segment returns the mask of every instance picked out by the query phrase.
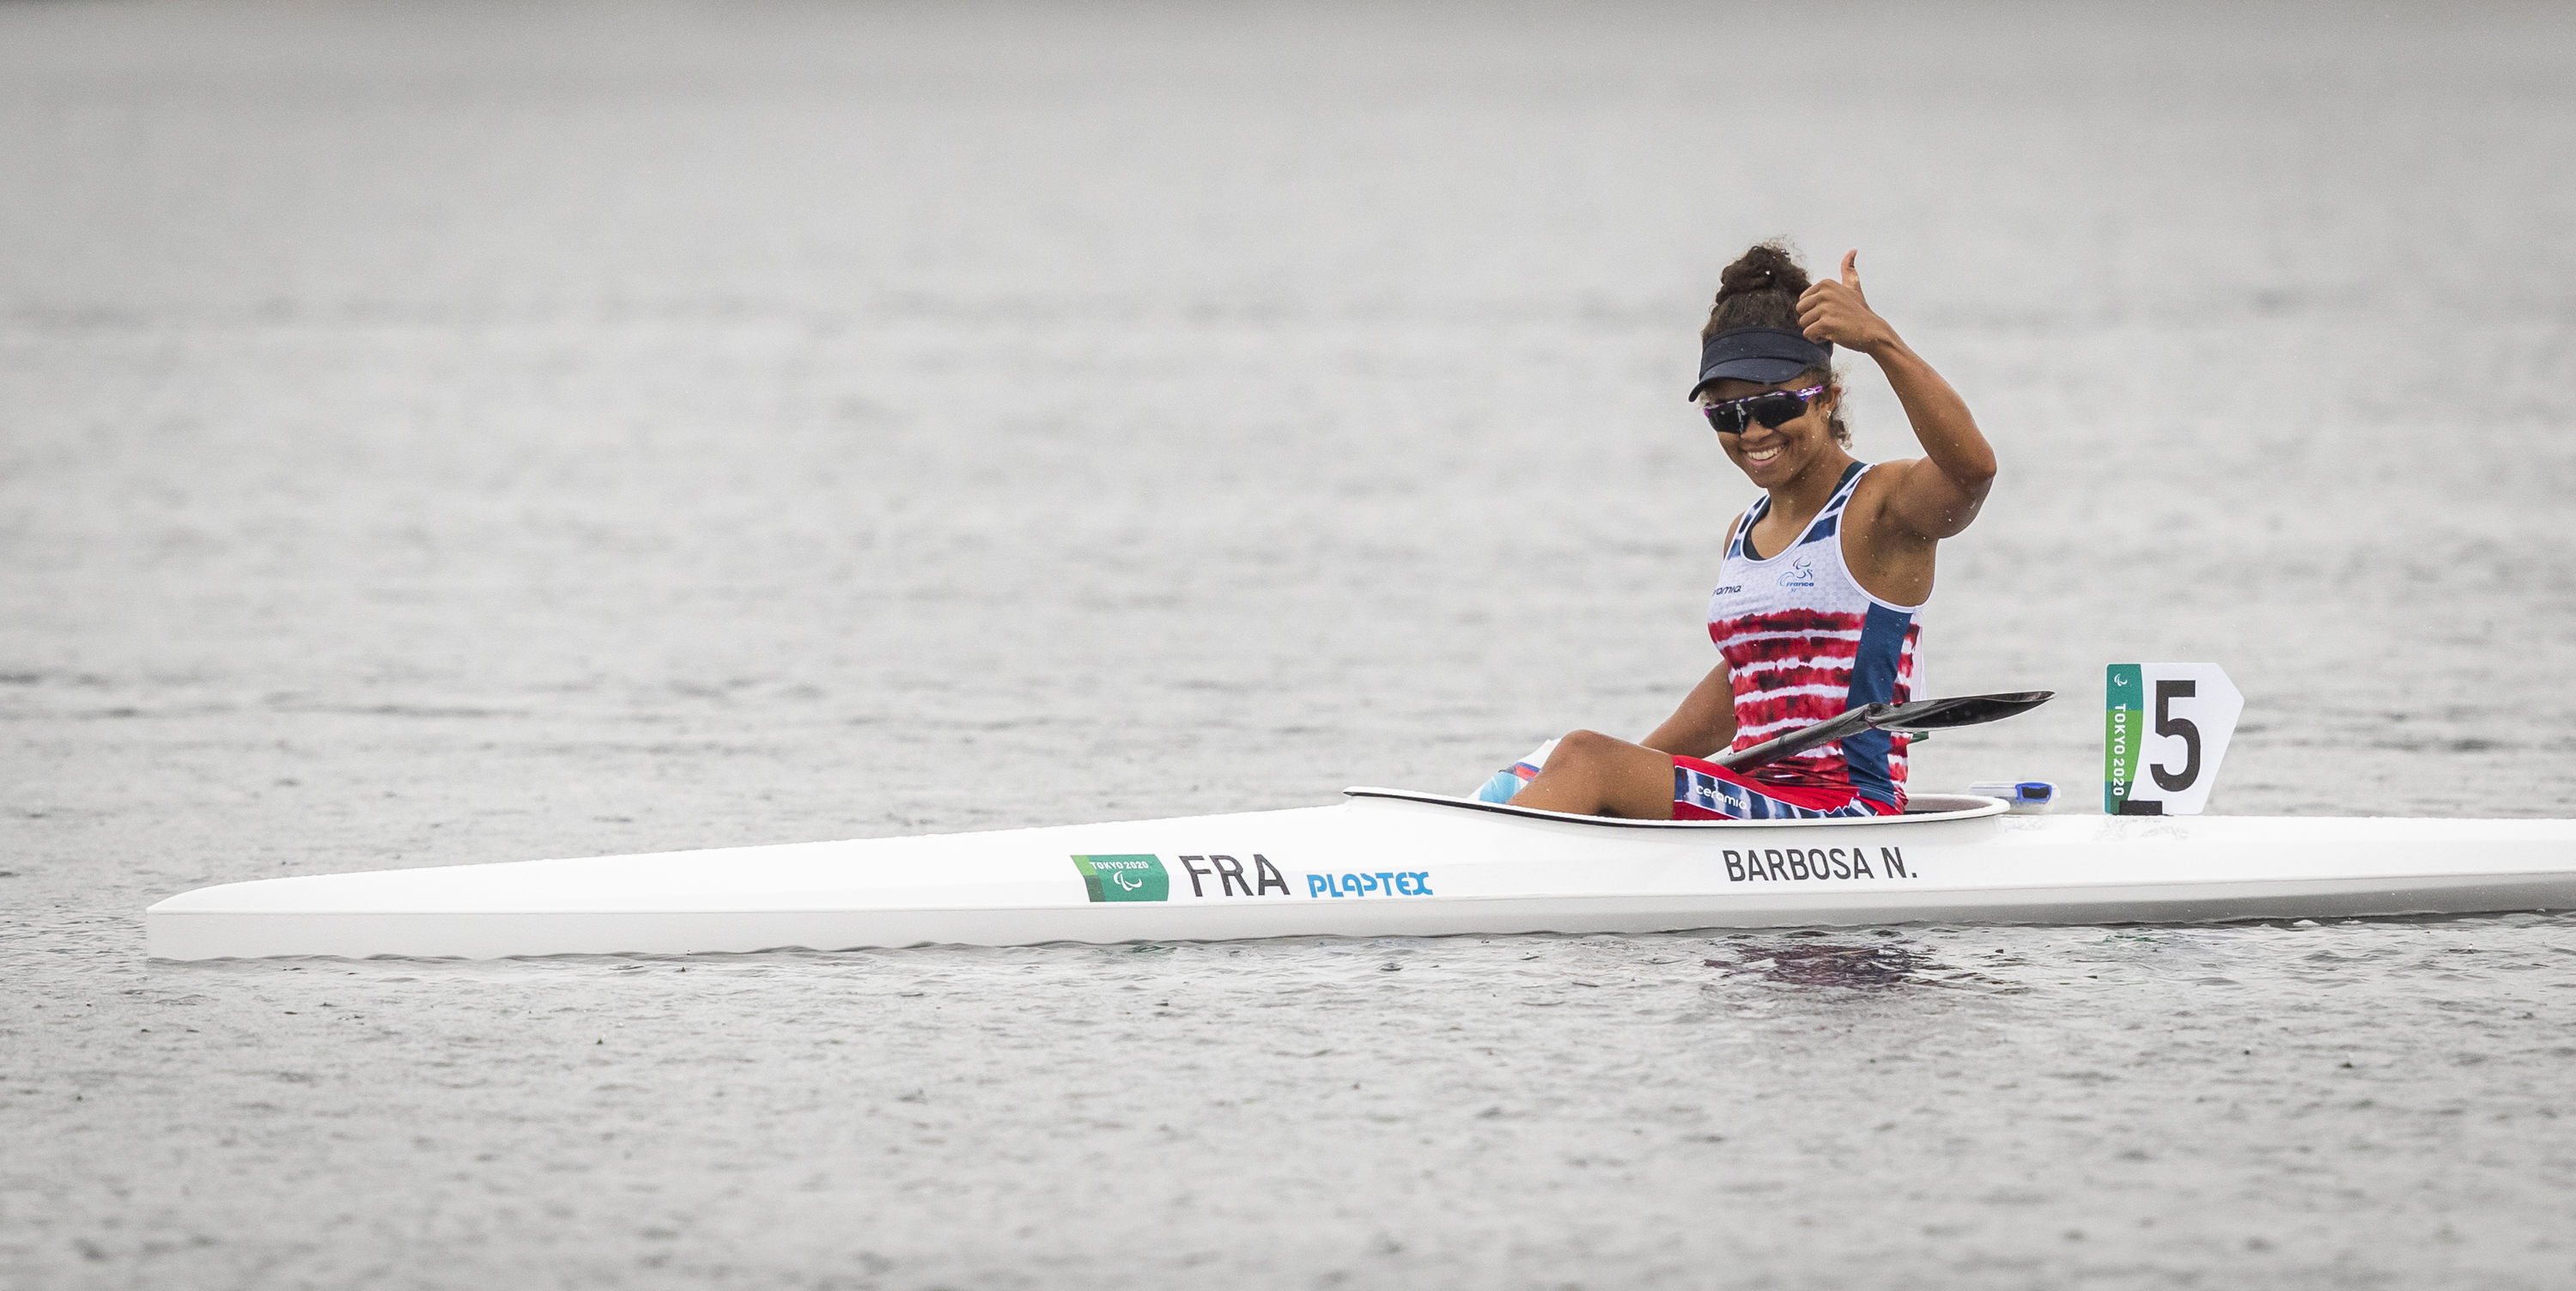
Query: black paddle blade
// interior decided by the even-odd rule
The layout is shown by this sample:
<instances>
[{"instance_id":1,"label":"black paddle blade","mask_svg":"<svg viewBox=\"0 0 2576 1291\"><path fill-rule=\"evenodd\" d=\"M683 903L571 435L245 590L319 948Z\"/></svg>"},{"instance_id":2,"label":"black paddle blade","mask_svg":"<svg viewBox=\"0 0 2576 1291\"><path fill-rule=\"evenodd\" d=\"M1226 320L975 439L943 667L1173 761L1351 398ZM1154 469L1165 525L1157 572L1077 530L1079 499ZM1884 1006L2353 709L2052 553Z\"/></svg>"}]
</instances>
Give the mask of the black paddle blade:
<instances>
[{"instance_id":1,"label":"black paddle blade","mask_svg":"<svg viewBox=\"0 0 2576 1291\"><path fill-rule=\"evenodd\" d=\"M2053 697L2053 691L2036 691L1931 699L1890 706L1867 719L1870 726L1894 731L1928 731L1982 724L2014 716L2043 704Z\"/></svg>"}]
</instances>

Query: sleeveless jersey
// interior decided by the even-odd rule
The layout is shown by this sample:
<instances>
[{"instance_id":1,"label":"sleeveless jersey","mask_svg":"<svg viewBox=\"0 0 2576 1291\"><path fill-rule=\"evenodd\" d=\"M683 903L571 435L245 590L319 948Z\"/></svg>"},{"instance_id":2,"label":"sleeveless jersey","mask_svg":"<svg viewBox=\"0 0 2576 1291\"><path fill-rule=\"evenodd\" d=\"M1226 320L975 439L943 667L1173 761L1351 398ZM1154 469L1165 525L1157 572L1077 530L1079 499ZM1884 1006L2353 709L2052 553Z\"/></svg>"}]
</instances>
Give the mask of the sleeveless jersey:
<instances>
[{"instance_id":1,"label":"sleeveless jersey","mask_svg":"<svg viewBox=\"0 0 2576 1291\"><path fill-rule=\"evenodd\" d=\"M1771 507L1767 494L1746 511L1731 536L1708 614L1708 632L1729 666L1737 727L1731 749L1738 751L1869 702L1908 701L1921 695L1918 606L1899 606L1877 599L1859 586L1844 561L1838 521L1869 465L1856 462L1846 471L1820 514L1795 541L1766 559L1752 558L1747 536ZM1907 737L1872 730L1754 770L1748 776L1759 782L1813 789L1841 789L1901 808L1905 798Z\"/></svg>"}]
</instances>

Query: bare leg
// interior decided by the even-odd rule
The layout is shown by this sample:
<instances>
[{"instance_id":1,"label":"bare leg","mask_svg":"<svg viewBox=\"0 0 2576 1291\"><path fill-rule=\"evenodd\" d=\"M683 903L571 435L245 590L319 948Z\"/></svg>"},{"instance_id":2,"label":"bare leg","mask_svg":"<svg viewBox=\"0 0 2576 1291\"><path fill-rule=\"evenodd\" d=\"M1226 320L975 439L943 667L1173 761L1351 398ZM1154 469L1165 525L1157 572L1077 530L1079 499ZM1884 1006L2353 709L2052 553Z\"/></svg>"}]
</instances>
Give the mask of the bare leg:
<instances>
[{"instance_id":1,"label":"bare leg","mask_svg":"<svg viewBox=\"0 0 2576 1291\"><path fill-rule=\"evenodd\" d=\"M1667 820L1672 818L1673 759L1670 754L1587 730L1578 730L1565 735L1538 775L1511 800L1512 805L1577 814Z\"/></svg>"}]
</instances>

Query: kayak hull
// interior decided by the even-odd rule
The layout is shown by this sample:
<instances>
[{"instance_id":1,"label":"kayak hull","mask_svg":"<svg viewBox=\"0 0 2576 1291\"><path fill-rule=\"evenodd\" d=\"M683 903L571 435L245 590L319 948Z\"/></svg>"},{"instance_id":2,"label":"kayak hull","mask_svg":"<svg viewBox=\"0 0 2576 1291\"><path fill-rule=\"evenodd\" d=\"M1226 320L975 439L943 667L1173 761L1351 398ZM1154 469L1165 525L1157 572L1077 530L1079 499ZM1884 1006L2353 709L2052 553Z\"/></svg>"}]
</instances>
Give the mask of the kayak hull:
<instances>
[{"instance_id":1,"label":"kayak hull","mask_svg":"<svg viewBox=\"0 0 2576 1291\"><path fill-rule=\"evenodd\" d=\"M175 960L287 956L492 958L562 954L668 954L875 947L1531 933L1637 933L1696 929L1946 922L2088 924L2576 909L2576 821L2329 818L2010 816L1989 799L1917 799L1944 811L1875 820L1667 824L1567 817L1368 789L1333 807L979 833L325 875L221 885L171 897L145 912L149 954Z\"/></svg>"}]
</instances>

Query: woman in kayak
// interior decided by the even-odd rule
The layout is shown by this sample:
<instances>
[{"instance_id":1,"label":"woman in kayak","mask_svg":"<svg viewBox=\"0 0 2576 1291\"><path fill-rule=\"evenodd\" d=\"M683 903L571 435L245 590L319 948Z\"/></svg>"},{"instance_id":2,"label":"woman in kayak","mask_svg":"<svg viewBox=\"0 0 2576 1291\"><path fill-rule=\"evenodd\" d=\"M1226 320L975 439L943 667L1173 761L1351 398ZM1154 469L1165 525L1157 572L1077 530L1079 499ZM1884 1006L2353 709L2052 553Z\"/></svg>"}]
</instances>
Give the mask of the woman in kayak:
<instances>
[{"instance_id":1,"label":"woman in kayak","mask_svg":"<svg viewBox=\"0 0 2576 1291\"><path fill-rule=\"evenodd\" d=\"M1561 737L1511 803L1545 810L1645 819L1745 819L1896 814L1905 802L1906 737L1873 730L1738 774L1702 760L1730 747L1738 751L1869 702L1922 699L1918 616L1933 589L1936 544L1972 523L1996 474L1996 459L1961 397L1866 304L1853 251L1844 257L1839 281L1814 282L1784 245L1758 244L1725 269L1703 337L1698 381L1691 391L1727 455L1764 494L1732 524L1707 626L1722 659L1643 744L1583 730ZM1871 465L1852 458L1831 356L1836 344L1875 359L1901 402L1925 457Z\"/></svg>"}]
</instances>

